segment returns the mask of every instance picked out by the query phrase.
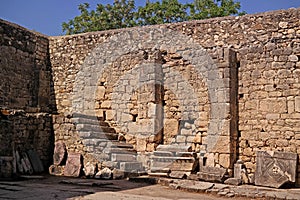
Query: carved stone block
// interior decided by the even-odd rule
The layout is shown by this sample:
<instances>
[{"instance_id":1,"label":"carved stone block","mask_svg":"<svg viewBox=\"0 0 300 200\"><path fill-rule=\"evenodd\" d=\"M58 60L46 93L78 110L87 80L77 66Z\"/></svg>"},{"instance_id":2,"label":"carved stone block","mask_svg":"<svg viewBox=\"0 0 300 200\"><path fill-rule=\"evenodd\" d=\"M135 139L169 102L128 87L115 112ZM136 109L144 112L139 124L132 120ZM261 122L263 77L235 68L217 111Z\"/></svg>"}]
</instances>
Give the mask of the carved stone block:
<instances>
[{"instance_id":1,"label":"carved stone block","mask_svg":"<svg viewBox=\"0 0 300 200\"><path fill-rule=\"evenodd\" d=\"M286 183L294 183L296 180L297 158L297 154L293 153L282 152L268 151L258 151L257 154L256 166L255 179L255 185L267 186L272 187L278 188Z\"/></svg>"}]
</instances>

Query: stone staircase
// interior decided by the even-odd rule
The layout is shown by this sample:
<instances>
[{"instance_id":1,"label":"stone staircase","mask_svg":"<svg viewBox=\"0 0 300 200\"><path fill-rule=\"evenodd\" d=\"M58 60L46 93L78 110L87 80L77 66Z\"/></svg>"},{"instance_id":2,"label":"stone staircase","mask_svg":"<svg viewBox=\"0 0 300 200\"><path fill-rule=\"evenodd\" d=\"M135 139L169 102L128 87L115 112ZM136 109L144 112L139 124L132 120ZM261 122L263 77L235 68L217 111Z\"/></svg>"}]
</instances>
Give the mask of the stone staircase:
<instances>
[{"instance_id":1,"label":"stone staircase","mask_svg":"<svg viewBox=\"0 0 300 200\"><path fill-rule=\"evenodd\" d=\"M191 151L191 146L185 145L171 144L173 145L159 145L150 158L151 162L150 167L150 172L148 172L149 175L158 176L165 176L175 178L185 178L191 174L195 169L198 165L195 153Z\"/></svg>"},{"instance_id":2,"label":"stone staircase","mask_svg":"<svg viewBox=\"0 0 300 200\"><path fill-rule=\"evenodd\" d=\"M96 159L105 163L112 168L118 169L127 173L135 173L139 174L144 172L144 168L142 165L142 163L137 161L137 153L131 144L127 144L126 141L120 141L118 133L116 133L115 129L110 126L103 118L97 118L93 116L89 116L80 114L73 115L73 121L76 125L76 128L81 138L83 143L87 148L88 153L93 154Z\"/></svg>"}]
</instances>

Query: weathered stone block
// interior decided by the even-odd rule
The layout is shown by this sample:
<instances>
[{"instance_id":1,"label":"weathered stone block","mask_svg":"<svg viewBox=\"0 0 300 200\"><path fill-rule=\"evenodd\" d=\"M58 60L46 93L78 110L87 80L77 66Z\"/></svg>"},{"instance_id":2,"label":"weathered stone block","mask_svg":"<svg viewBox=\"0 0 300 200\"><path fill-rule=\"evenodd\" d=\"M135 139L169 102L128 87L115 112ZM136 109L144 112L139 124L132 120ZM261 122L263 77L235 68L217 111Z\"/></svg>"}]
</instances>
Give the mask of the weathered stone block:
<instances>
[{"instance_id":1,"label":"weathered stone block","mask_svg":"<svg viewBox=\"0 0 300 200\"><path fill-rule=\"evenodd\" d=\"M170 170L173 171L194 171L196 166L197 166L197 164L196 160L192 157L177 157L175 161L170 165Z\"/></svg>"},{"instance_id":2,"label":"weathered stone block","mask_svg":"<svg viewBox=\"0 0 300 200\"><path fill-rule=\"evenodd\" d=\"M67 153L66 146L62 141L59 141L55 143L54 153L53 158L54 165L59 165L63 163L64 162L65 162L66 157Z\"/></svg>"},{"instance_id":3,"label":"weathered stone block","mask_svg":"<svg viewBox=\"0 0 300 200\"><path fill-rule=\"evenodd\" d=\"M296 97L295 98L295 110L296 112L300 112L300 96Z\"/></svg>"},{"instance_id":4,"label":"weathered stone block","mask_svg":"<svg viewBox=\"0 0 300 200\"><path fill-rule=\"evenodd\" d=\"M221 166L225 168L229 168L231 164L231 160L229 159L231 159L231 155L229 154L220 154L219 156L219 160L218 162Z\"/></svg>"},{"instance_id":5,"label":"weathered stone block","mask_svg":"<svg viewBox=\"0 0 300 200\"><path fill-rule=\"evenodd\" d=\"M293 153L282 152L266 151L257 151L256 169L255 174L255 185L259 185L273 187L278 188L286 183L295 183L296 179L297 159L297 154Z\"/></svg>"},{"instance_id":6,"label":"weathered stone block","mask_svg":"<svg viewBox=\"0 0 300 200\"><path fill-rule=\"evenodd\" d=\"M67 161L66 164L64 172L65 177L66 176L79 177L81 172L82 166L82 157L80 153L68 153Z\"/></svg>"},{"instance_id":7,"label":"weathered stone block","mask_svg":"<svg viewBox=\"0 0 300 200\"><path fill-rule=\"evenodd\" d=\"M170 136L174 136L178 134L178 129L179 125L178 120L174 119L166 119L164 123L165 123L164 126L164 134Z\"/></svg>"},{"instance_id":8,"label":"weathered stone block","mask_svg":"<svg viewBox=\"0 0 300 200\"><path fill-rule=\"evenodd\" d=\"M200 180L208 181L213 182L224 182L225 178L226 178L225 176L227 172L227 170L223 168L211 167L204 166L201 170L201 171L197 173L198 176Z\"/></svg>"}]
</instances>

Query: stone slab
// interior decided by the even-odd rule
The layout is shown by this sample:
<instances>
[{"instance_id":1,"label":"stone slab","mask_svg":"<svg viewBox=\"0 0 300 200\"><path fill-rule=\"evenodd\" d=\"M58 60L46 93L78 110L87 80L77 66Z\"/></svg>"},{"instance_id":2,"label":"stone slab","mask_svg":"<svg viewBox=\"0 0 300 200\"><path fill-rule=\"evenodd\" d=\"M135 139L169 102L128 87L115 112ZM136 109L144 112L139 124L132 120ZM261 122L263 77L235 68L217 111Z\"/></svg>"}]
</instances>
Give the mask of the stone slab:
<instances>
[{"instance_id":1,"label":"stone slab","mask_svg":"<svg viewBox=\"0 0 300 200\"><path fill-rule=\"evenodd\" d=\"M69 153L67 158L66 167L65 165L64 175L67 176L75 177L79 177L81 172L82 166L82 157L80 153Z\"/></svg>"},{"instance_id":2,"label":"stone slab","mask_svg":"<svg viewBox=\"0 0 300 200\"><path fill-rule=\"evenodd\" d=\"M53 157L53 161L54 165L59 165L63 164L64 160L65 161L67 153L66 146L62 141L59 141L55 143L55 145Z\"/></svg>"},{"instance_id":3,"label":"stone slab","mask_svg":"<svg viewBox=\"0 0 300 200\"><path fill-rule=\"evenodd\" d=\"M268 151L257 151L256 163L255 180L255 185L258 185L278 188L287 183L295 183L296 179L297 161L297 154L293 153L284 152Z\"/></svg>"},{"instance_id":4,"label":"stone slab","mask_svg":"<svg viewBox=\"0 0 300 200\"><path fill-rule=\"evenodd\" d=\"M39 156L35 150L29 150L27 153L30 161L32 165L33 169L35 173L39 173L44 172L44 167L39 157Z\"/></svg>"}]
</instances>

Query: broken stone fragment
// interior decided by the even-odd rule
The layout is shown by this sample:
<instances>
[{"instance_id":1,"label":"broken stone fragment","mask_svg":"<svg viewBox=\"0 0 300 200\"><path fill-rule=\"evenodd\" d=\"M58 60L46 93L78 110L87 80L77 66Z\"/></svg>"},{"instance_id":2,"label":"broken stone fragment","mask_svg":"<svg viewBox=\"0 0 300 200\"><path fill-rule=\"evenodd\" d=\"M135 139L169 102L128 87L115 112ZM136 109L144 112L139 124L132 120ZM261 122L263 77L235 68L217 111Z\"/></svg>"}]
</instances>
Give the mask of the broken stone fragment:
<instances>
[{"instance_id":1,"label":"broken stone fragment","mask_svg":"<svg viewBox=\"0 0 300 200\"><path fill-rule=\"evenodd\" d=\"M95 178L98 179L105 179L107 180L112 178L112 170L109 169L109 168L105 168L101 170L97 173L96 172Z\"/></svg>"}]
</instances>

